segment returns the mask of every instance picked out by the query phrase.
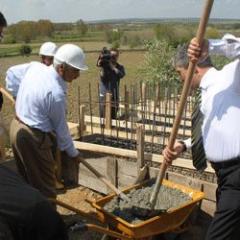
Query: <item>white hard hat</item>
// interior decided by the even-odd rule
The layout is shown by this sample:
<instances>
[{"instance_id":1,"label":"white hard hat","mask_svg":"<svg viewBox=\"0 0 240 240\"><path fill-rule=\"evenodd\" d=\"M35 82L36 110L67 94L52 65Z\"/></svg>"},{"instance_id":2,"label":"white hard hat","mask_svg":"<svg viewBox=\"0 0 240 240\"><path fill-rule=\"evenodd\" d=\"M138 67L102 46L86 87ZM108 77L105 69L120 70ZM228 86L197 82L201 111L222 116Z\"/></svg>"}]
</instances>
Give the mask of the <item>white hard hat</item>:
<instances>
[{"instance_id":1,"label":"white hard hat","mask_svg":"<svg viewBox=\"0 0 240 240\"><path fill-rule=\"evenodd\" d=\"M58 49L54 57L54 59L61 62L61 63L65 63L77 69L82 70L87 70L88 68L85 64L85 55L82 49L76 45L72 44L64 44Z\"/></svg>"},{"instance_id":2,"label":"white hard hat","mask_svg":"<svg viewBox=\"0 0 240 240\"><path fill-rule=\"evenodd\" d=\"M57 50L57 47L55 43L51 42L45 42L45 43L41 45L39 52L39 55L50 56L52 56L52 58L55 54Z\"/></svg>"}]
</instances>

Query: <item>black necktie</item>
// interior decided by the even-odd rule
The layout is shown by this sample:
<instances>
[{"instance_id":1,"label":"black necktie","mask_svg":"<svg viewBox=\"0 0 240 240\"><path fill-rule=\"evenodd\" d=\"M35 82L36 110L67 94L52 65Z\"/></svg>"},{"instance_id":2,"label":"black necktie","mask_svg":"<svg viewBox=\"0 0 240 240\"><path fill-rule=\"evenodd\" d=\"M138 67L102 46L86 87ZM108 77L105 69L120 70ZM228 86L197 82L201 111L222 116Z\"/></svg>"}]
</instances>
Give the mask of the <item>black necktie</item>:
<instances>
[{"instance_id":1,"label":"black necktie","mask_svg":"<svg viewBox=\"0 0 240 240\"><path fill-rule=\"evenodd\" d=\"M203 171L207 166L207 161L203 144L202 132L201 129L203 121L203 115L201 111L200 112L201 96L200 90L196 96L194 107L192 114L192 145L191 150L192 148L192 154L193 164L196 169L200 171Z\"/></svg>"}]
</instances>

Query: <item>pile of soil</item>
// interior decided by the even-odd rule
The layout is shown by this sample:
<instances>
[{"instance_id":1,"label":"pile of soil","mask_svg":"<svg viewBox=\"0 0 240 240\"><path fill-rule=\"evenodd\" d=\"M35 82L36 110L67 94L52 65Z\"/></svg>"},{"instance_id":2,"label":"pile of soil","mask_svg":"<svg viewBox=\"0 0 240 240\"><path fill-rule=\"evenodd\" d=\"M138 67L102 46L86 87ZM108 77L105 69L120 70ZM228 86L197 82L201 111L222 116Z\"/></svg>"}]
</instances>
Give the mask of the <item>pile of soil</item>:
<instances>
[{"instance_id":1,"label":"pile of soil","mask_svg":"<svg viewBox=\"0 0 240 240\"><path fill-rule=\"evenodd\" d=\"M127 195L130 199L130 201L125 200L120 198L116 196L109 202L104 206L104 210L113 214L131 223L137 223L145 220L152 217L160 214L169 210L180 206L187 202L192 200L192 198L178 189L170 188L163 185L161 187L159 193L157 197L157 201L154 209L152 211L149 203L150 197L153 191L154 181L151 181L148 185L139 189L134 189L130 191Z\"/></svg>"}]
</instances>

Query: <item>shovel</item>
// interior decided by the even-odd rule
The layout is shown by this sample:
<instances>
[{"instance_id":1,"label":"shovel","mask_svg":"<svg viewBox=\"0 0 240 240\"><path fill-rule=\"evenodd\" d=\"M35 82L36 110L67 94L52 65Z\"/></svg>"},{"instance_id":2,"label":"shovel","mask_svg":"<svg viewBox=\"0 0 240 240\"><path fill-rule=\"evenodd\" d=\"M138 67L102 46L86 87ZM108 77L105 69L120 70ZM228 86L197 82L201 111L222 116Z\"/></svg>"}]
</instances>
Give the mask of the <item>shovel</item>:
<instances>
[{"instance_id":1,"label":"shovel","mask_svg":"<svg viewBox=\"0 0 240 240\"><path fill-rule=\"evenodd\" d=\"M178 130L181 120L185 105L189 92L194 71L196 64L197 63L189 62L189 65L186 78L184 82L184 84L182 92L178 109L173 126L173 128L169 139L168 146L169 149L173 149ZM199 24L196 38L200 44L202 43L204 36L207 24L211 10L214 0L206 0L205 7ZM150 203L151 209L154 209L157 199L158 194L165 174L167 167L167 166L164 160L160 168L152 194L150 198Z\"/></svg>"},{"instance_id":2,"label":"shovel","mask_svg":"<svg viewBox=\"0 0 240 240\"><path fill-rule=\"evenodd\" d=\"M127 194L125 194L117 188L109 181L100 173L89 164L88 162L81 158L80 163L81 163L86 167L101 181L105 184L121 198L126 201L131 202L130 198L125 195Z\"/></svg>"},{"instance_id":3,"label":"shovel","mask_svg":"<svg viewBox=\"0 0 240 240\"><path fill-rule=\"evenodd\" d=\"M15 100L13 96L3 87L0 85L0 90L2 93L4 95L8 98L13 105L15 105Z\"/></svg>"}]
</instances>

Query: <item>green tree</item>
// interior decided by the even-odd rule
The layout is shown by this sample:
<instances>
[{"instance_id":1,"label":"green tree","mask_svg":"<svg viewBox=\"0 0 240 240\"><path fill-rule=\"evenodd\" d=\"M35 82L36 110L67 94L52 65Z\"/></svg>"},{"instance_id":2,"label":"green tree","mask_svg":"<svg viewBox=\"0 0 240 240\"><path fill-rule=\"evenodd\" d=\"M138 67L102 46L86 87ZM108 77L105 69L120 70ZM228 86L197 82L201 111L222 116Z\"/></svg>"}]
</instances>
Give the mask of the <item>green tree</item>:
<instances>
[{"instance_id":1,"label":"green tree","mask_svg":"<svg viewBox=\"0 0 240 240\"><path fill-rule=\"evenodd\" d=\"M122 36L123 38L124 32L118 29L111 29L113 30L109 30L105 31L106 41L109 43L118 42L120 43Z\"/></svg>"},{"instance_id":2,"label":"green tree","mask_svg":"<svg viewBox=\"0 0 240 240\"><path fill-rule=\"evenodd\" d=\"M157 39L166 41L171 45L175 47L176 47L180 44L184 43L188 41L193 37L195 33L195 29L193 26L185 24L184 25L178 24L158 24L154 29L156 36Z\"/></svg>"},{"instance_id":3,"label":"green tree","mask_svg":"<svg viewBox=\"0 0 240 240\"><path fill-rule=\"evenodd\" d=\"M145 48L147 49L147 53L145 55L144 61L139 70L140 75L144 81L151 83L156 83L160 82L163 85L167 86L172 83L174 84L178 84L176 80L177 76L172 64L172 59L175 53L175 49L169 44L165 41L153 40L154 41L149 41L145 43Z\"/></svg>"},{"instance_id":4,"label":"green tree","mask_svg":"<svg viewBox=\"0 0 240 240\"><path fill-rule=\"evenodd\" d=\"M22 21L16 24L10 25L8 28L8 32L12 37L15 41L29 43L33 40L37 38L38 36L45 37L50 37L54 31L54 25L48 20L39 20L38 22L28 21Z\"/></svg>"},{"instance_id":5,"label":"green tree","mask_svg":"<svg viewBox=\"0 0 240 240\"><path fill-rule=\"evenodd\" d=\"M76 24L77 29L81 34L81 35L85 36L88 31L88 27L87 24L85 24L83 20L81 20L81 19L77 21Z\"/></svg>"},{"instance_id":6,"label":"green tree","mask_svg":"<svg viewBox=\"0 0 240 240\"><path fill-rule=\"evenodd\" d=\"M54 26L52 22L48 20L40 20L36 23L36 27L38 30L38 35L40 36L44 36L51 37L54 31Z\"/></svg>"}]
</instances>

